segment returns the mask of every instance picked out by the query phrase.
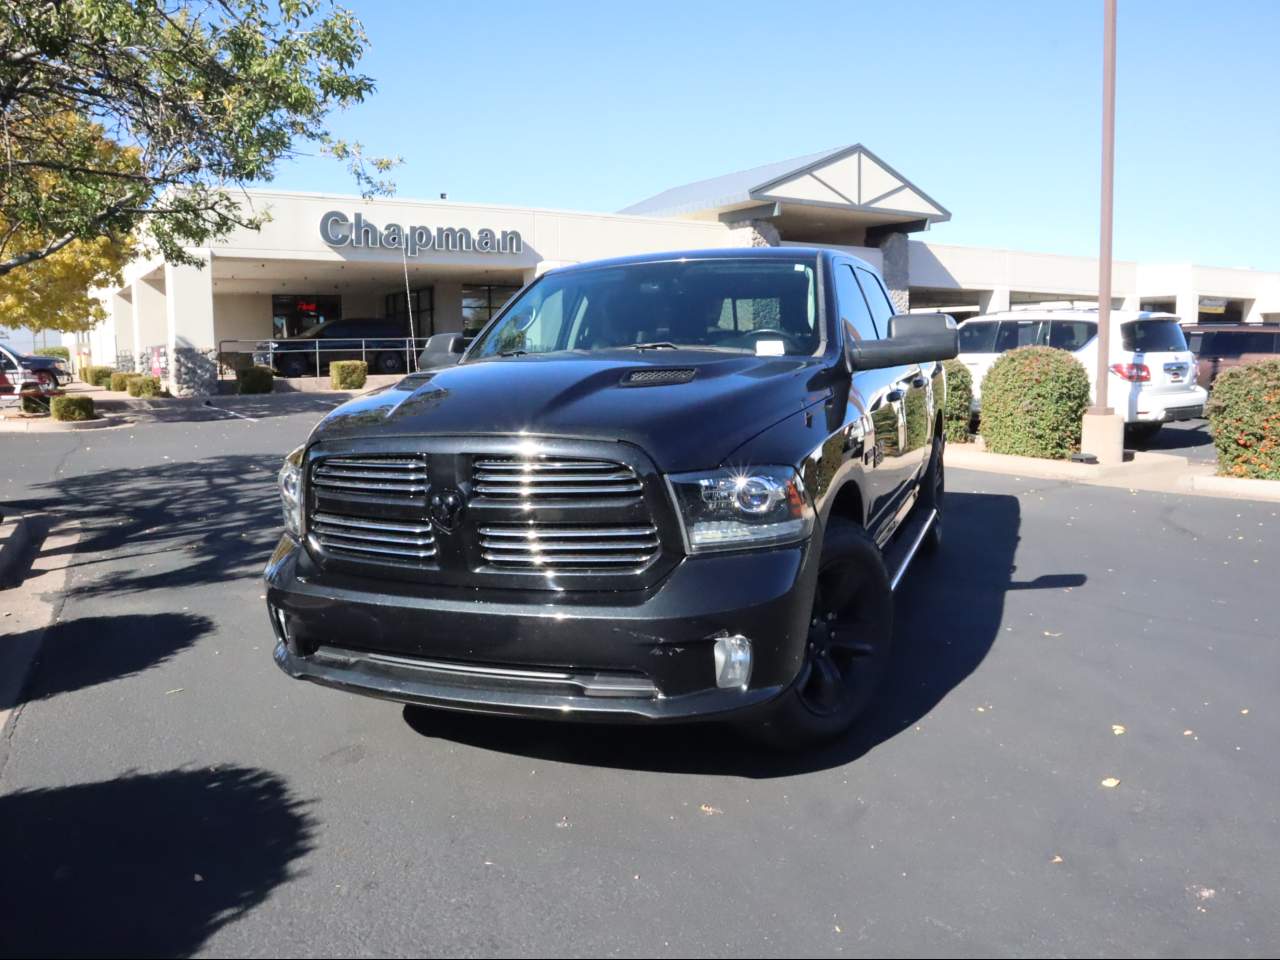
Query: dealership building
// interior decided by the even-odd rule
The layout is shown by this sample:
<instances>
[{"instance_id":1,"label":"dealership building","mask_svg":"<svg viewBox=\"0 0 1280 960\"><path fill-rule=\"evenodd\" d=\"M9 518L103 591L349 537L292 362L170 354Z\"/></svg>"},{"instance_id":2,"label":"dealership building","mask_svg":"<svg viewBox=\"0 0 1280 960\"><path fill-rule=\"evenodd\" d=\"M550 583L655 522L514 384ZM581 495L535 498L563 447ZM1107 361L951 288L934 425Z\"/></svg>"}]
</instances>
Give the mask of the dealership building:
<instances>
[{"instance_id":1,"label":"dealership building","mask_svg":"<svg viewBox=\"0 0 1280 960\"><path fill-rule=\"evenodd\" d=\"M247 204L269 218L260 230L239 230L207 248L191 250L202 267L141 260L128 266L121 288L99 291L109 319L89 333L66 338L81 361L157 372L179 396L215 392L219 354L250 352L253 342L296 335L323 321L412 317L417 336L474 328L489 318L515 290L551 268L608 257L659 251L771 245L838 246L878 266L900 310L942 309L961 318L1037 302L1096 300L1097 261L1090 258L930 243L925 238L930 225L950 220L948 209L870 150L854 145L675 187L615 213L593 213L431 200L376 199L262 189L247 192ZM1118 261L1113 265L1115 306L1173 311L1184 319L1280 323L1280 273Z\"/></svg>"}]
</instances>

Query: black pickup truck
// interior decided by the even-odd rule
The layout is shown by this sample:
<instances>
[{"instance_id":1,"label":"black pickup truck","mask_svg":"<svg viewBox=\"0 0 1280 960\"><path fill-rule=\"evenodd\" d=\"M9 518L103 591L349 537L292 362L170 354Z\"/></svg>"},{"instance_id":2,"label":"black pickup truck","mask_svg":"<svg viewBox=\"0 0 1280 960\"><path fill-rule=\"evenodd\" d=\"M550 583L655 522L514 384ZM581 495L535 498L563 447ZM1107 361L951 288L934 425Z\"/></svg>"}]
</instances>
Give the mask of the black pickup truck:
<instances>
[{"instance_id":1,"label":"black pickup truck","mask_svg":"<svg viewBox=\"0 0 1280 960\"><path fill-rule=\"evenodd\" d=\"M335 409L286 460L280 476L286 531L265 570L277 665L293 677L391 700L476 712L600 721L741 720L783 745L837 735L865 708L885 668L892 638L894 589L916 551L939 543L944 482L942 415L946 386L941 361L957 354L956 324L943 315L895 315L882 282L868 263L830 249L767 248L658 254L578 265L549 272L529 285L465 348L443 333L422 354L428 369Z\"/></svg>"}]
</instances>

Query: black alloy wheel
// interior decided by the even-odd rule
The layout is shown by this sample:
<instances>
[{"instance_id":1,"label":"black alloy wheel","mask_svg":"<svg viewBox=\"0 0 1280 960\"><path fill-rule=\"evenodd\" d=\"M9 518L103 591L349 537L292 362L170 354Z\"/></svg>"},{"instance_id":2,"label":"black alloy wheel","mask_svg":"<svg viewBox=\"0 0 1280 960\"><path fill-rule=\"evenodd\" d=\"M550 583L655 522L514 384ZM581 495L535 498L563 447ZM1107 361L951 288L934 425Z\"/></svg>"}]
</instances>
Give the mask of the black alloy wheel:
<instances>
[{"instance_id":1,"label":"black alloy wheel","mask_svg":"<svg viewBox=\"0 0 1280 960\"><path fill-rule=\"evenodd\" d=\"M814 743L842 734L868 706L885 673L892 646L893 596L884 562L879 549L860 527L837 518L828 523L807 632L802 664L790 689L773 703L761 731L774 746L793 747Z\"/></svg>"}]
</instances>

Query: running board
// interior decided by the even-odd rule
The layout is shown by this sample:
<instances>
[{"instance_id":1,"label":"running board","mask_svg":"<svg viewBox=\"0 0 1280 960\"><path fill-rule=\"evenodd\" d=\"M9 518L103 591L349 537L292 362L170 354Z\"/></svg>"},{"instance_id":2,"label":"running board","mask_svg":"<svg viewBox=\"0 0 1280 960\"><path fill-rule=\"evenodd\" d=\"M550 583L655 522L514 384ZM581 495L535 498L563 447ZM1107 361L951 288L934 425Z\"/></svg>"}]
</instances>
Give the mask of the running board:
<instances>
[{"instance_id":1,"label":"running board","mask_svg":"<svg viewBox=\"0 0 1280 960\"><path fill-rule=\"evenodd\" d=\"M916 510L917 516L912 517L898 529L897 535L885 551L885 560L887 568L893 571L890 584L892 591L896 589L938 516L937 509L931 509L926 513Z\"/></svg>"}]
</instances>

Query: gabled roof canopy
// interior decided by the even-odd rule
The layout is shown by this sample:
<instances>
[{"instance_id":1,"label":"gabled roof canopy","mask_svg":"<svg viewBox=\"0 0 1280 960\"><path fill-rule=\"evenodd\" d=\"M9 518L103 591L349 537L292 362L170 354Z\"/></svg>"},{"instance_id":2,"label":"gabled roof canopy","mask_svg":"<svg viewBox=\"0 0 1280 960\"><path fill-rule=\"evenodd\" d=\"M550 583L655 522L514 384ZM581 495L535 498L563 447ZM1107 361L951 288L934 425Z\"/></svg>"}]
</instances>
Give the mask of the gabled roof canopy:
<instances>
[{"instance_id":1,"label":"gabled roof canopy","mask_svg":"<svg viewBox=\"0 0 1280 960\"><path fill-rule=\"evenodd\" d=\"M951 219L948 211L860 143L813 154L672 188L619 211L625 214L719 220L768 219L780 224L810 222L826 227L871 227L898 224L900 229L924 229L928 224Z\"/></svg>"}]
</instances>

